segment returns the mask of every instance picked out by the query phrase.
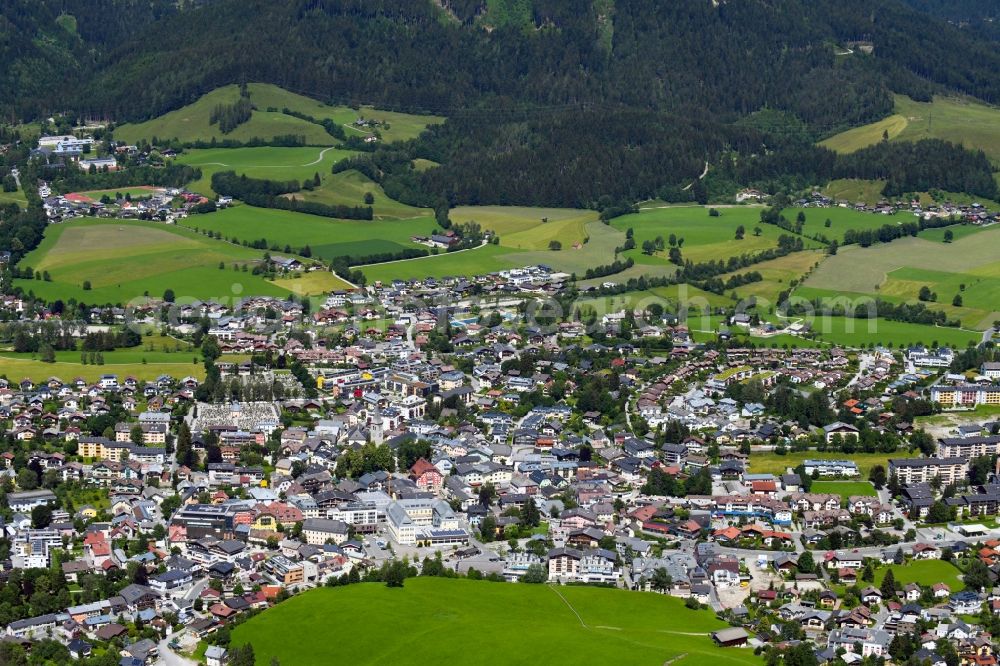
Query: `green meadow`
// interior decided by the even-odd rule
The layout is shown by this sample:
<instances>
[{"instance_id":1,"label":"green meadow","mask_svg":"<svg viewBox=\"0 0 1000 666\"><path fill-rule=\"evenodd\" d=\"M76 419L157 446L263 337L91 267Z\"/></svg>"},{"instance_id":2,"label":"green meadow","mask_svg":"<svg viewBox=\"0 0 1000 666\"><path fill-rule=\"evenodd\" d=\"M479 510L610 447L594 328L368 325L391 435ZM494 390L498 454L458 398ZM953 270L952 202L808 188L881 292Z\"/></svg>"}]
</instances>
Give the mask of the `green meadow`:
<instances>
[{"instance_id":1,"label":"green meadow","mask_svg":"<svg viewBox=\"0 0 1000 666\"><path fill-rule=\"evenodd\" d=\"M189 297L201 299L254 295L287 296L287 291L251 273L249 268L261 261L263 253L205 237L184 228L165 224L130 221L82 220L48 227L42 243L19 263L20 267L30 267L37 272L49 272L52 281L17 279L15 285L48 300L74 298L85 303L122 303L145 294L159 298L167 288L172 289L178 299ZM249 266L246 272L232 270L232 264ZM84 282L90 282L91 289L84 289ZM221 261L225 266L224 271L218 268Z\"/></svg>"},{"instance_id":2,"label":"green meadow","mask_svg":"<svg viewBox=\"0 0 1000 666\"><path fill-rule=\"evenodd\" d=\"M285 197L330 205L345 205L354 206L365 205L365 195L370 193L374 197L373 214L376 219L405 219L433 215L433 210L419 208L396 201L387 196L381 186L356 170L348 170L336 174L320 173L322 185L312 191L304 190Z\"/></svg>"},{"instance_id":3,"label":"green meadow","mask_svg":"<svg viewBox=\"0 0 1000 666\"><path fill-rule=\"evenodd\" d=\"M846 499L852 496L877 496L874 486L870 482L864 481L813 481L810 492L814 493L837 494Z\"/></svg>"},{"instance_id":4,"label":"green meadow","mask_svg":"<svg viewBox=\"0 0 1000 666\"><path fill-rule=\"evenodd\" d=\"M865 248L854 246L841 248L837 255L826 259L806 280L803 288L796 289L795 295L807 298L856 298L877 296L886 300L899 302L916 300L920 288L924 286L937 293L937 301L926 305L943 311L951 318L958 318L966 328L984 330L1000 317L1000 226L988 229L957 234L955 241L947 243L922 237L902 239ZM952 305L955 294L962 296L962 306ZM959 226L957 230L966 230L967 226Z\"/></svg>"},{"instance_id":5,"label":"green meadow","mask_svg":"<svg viewBox=\"0 0 1000 666\"><path fill-rule=\"evenodd\" d=\"M681 250L683 258L697 263L744 254L750 254L776 247L778 236L788 233L772 225L760 224L760 208L749 206L716 206L720 214L717 218L709 215L709 207L693 206L672 206L646 210L612 219L611 226L622 232L633 229L636 248L625 253L638 263L653 264L666 262L669 249L669 238L672 233L678 240L683 239ZM655 240L658 236L664 238L665 250L652 256L642 253L642 243L647 240ZM736 241L736 231L741 225L744 229L744 238ZM760 236L754 233L755 227L760 229ZM807 246L816 244L806 241Z\"/></svg>"},{"instance_id":6,"label":"green meadow","mask_svg":"<svg viewBox=\"0 0 1000 666\"><path fill-rule=\"evenodd\" d=\"M415 664L468 662L471 649L477 664L525 664L591 662L660 666L665 663L689 665L712 663L728 666L759 664L760 660L749 649L716 647L708 633L727 626L710 612L685 610L682 600L663 595L602 588L519 584L435 578L410 578L402 589L367 583L335 588L321 588L289 599L233 629L232 646L252 643L257 660L263 664L275 657L285 666L301 666L328 662L331 649L329 638L351 625L351 640L336 643L337 660L360 664ZM302 633L295 630L308 622L313 631Z\"/></svg>"},{"instance_id":7,"label":"green meadow","mask_svg":"<svg viewBox=\"0 0 1000 666\"><path fill-rule=\"evenodd\" d=\"M529 250L547 250L552 240L560 242L564 250L582 245L588 237L586 223L598 221L597 211L571 209L504 206L462 206L451 210L449 216L454 223L477 222L485 229L495 232L500 238L501 246Z\"/></svg>"},{"instance_id":8,"label":"green meadow","mask_svg":"<svg viewBox=\"0 0 1000 666\"><path fill-rule=\"evenodd\" d=\"M444 252L426 257L359 266L369 282L380 281L387 283L395 279L405 280L480 275L499 271L522 265L507 260L513 255L510 249L494 245L487 245L477 248L449 253Z\"/></svg>"},{"instance_id":9,"label":"green meadow","mask_svg":"<svg viewBox=\"0 0 1000 666\"><path fill-rule=\"evenodd\" d=\"M251 83L247 86L254 109L250 119L227 134L222 134L217 125L210 124L211 111L219 104L228 105L237 101L240 95L238 86L230 85L218 88L204 95L193 103L143 123L123 125L115 129L115 138L133 143L145 138L178 139L183 142L221 140L247 141L253 138L270 139L276 136L292 134L303 136L309 145L333 145L339 141L318 124L281 113L284 108L322 120L329 118L345 126L347 132L365 136L369 131L351 128L351 124L360 117L379 120L389 124L389 129L379 129L385 142L414 138L429 125L444 122L441 116L407 114L364 107L356 109L328 105L269 84Z\"/></svg>"},{"instance_id":10,"label":"green meadow","mask_svg":"<svg viewBox=\"0 0 1000 666\"><path fill-rule=\"evenodd\" d=\"M904 585L911 583L916 583L923 586L931 586L941 581L948 585L953 593L965 588L961 578L961 571L951 563L936 559L916 560L908 562L904 565L894 565L878 569L875 573L875 584L877 588L881 583L890 569L897 584Z\"/></svg>"},{"instance_id":11,"label":"green meadow","mask_svg":"<svg viewBox=\"0 0 1000 666\"><path fill-rule=\"evenodd\" d=\"M310 245L313 256L325 259L346 255L358 257L385 252L397 252L403 249L424 247L411 242L410 238L415 235L429 235L439 230L433 217L397 220L344 220L275 209L238 205L211 214L188 217L183 223L189 227L220 232L224 238L252 241L266 238L269 246L275 242L280 248L288 244L295 250Z\"/></svg>"},{"instance_id":12,"label":"green meadow","mask_svg":"<svg viewBox=\"0 0 1000 666\"><path fill-rule=\"evenodd\" d=\"M187 186L190 190L209 196L215 194L211 189L211 175L220 171L234 171L238 174L261 179L305 181L318 174L322 180L334 178L330 171L333 164L355 153L330 147L254 147L250 148L224 148L190 149L178 156L176 162L199 168L203 176Z\"/></svg>"},{"instance_id":13,"label":"green meadow","mask_svg":"<svg viewBox=\"0 0 1000 666\"><path fill-rule=\"evenodd\" d=\"M883 140L883 132L888 131L890 140L919 140L925 138L938 138L961 144L974 149L981 149L996 163L1000 163L1000 109L975 101L954 97L935 97L932 102L917 102L904 95L896 94L894 114L883 120L838 134L820 143L839 152L852 152Z\"/></svg>"}]
</instances>

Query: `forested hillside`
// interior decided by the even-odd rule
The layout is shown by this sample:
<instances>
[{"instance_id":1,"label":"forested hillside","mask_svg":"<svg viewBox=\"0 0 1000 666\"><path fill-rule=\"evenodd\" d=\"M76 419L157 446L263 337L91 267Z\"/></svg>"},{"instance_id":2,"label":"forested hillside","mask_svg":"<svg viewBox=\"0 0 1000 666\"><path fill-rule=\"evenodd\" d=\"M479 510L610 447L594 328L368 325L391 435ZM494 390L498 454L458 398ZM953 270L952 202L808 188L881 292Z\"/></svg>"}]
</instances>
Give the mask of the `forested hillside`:
<instances>
[{"instance_id":1,"label":"forested hillside","mask_svg":"<svg viewBox=\"0 0 1000 666\"><path fill-rule=\"evenodd\" d=\"M933 93L956 92L1000 102L1000 56L992 44L898 0L671 0L245 0L215 0L177 5L166 0L14 0L3 5L1 19L18 27L1 31L0 53L13 63L0 78L0 111L23 117L64 109L133 121L151 118L191 102L212 89L239 81L264 81L329 102L375 104L383 108L442 114L450 120L407 148L409 157L424 157L445 165L420 176L395 173L395 186L454 201L578 205L632 201L692 183L707 161L725 166L706 186L720 186L719 178L782 180L804 178L789 164L833 163L811 143L840 130L879 119L892 112L894 91L927 101ZM968 179L977 183L990 180L978 172ZM970 170L982 166L970 153ZM908 180L890 173L893 183Z\"/></svg>"}]
</instances>

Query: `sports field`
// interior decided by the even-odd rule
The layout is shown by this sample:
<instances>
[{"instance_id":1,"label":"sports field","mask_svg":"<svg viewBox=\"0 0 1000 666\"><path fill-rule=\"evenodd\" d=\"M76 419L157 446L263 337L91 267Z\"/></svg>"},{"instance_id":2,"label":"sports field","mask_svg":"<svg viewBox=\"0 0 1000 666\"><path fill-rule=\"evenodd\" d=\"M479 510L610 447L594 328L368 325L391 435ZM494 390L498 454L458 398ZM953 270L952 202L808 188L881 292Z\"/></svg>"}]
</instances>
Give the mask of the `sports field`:
<instances>
[{"instance_id":1,"label":"sports field","mask_svg":"<svg viewBox=\"0 0 1000 666\"><path fill-rule=\"evenodd\" d=\"M431 235L440 229L432 217L398 220L344 220L275 209L238 205L210 214L192 216L182 221L187 227L219 231L224 237L250 241L266 238L269 246L275 243L282 248L287 244L295 250L309 244L314 257L329 259L345 255L360 257L385 252L397 252L403 249L424 247L409 241L413 235Z\"/></svg>"},{"instance_id":2,"label":"sports field","mask_svg":"<svg viewBox=\"0 0 1000 666\"><path fill-rule=\"evenodd\" d=\"M300 182L319 174L322 180L333 177L330 171L334 163L354 153L331 147L256 147L252 148L216 148L187 150L177 158L176 162L197 167L202 171L202 177L187 186L190 190L211 196L211 176L220 171L234 171L238 174L256 178L279 180L296 180Z\"/></svg>"},{"instance_id":3,"label":"sports field","mask_svg":"<svg viewBox=\"0 0 1000 666\"><path fill-rule=\"evenodd\" d=\"M332 650L340 661L359 664L388 664L473 663L482 664L594 663L643 664L757 664L761 661L748 649L716 647L708 633L728 626L708 612L684 609L682 600L662 595L599 588L517 584L434 578L407 579L402 589L372 583L314 590L290 599L235 628L231 645L253 644L258 664L277 657L283 666L301 666L329 662ZM331 645L330 638L342 634L349 625L351 638ZM295 629L308 623L312 630L303 634Z\"/></svg>"},{"instance_id":4,"label":"sports field","mask_svg":"<svg viewBox=\"0 0 1000 666\"><path fill-rule=\"evenodd\" d=\"M576 245L582 245L587 236L586 223L597 221L598 215L596 211L571 209L504 206L461 206L450 211L449 216L454 223L476 222L499 235L501 246L529 250L547 250L551 240L559 241L565 251Z\"/></svg>"},{"instance_id":5,"label":"sports field","mask_svg":"<svg viewBox=\"0 0 1000 666\"><path fill-rule=\"evenodd\" d=\"M837 494L846 499L852 496L876 496L877 494L871 483L866 481L818 481L813 481L810 492L814 493ZM847 459L852 459L852 455L847 455Z\"/></svg>"},{"instance_id":6,"label":"sports field","mask_svg":"<svg viewBox=\"0 0 1000 666\"><path fill-rule=\"evenodd\" d=\"M85 303L124 303L145 293L158 298L170 287L178 298L230 298L237 295L260 295L287 296L287 291L251 273L232 271L232 264L254 265L262 259L263 253L202 236L182 227L155 223L127 221L83 220L48 227L42 243L20 262L20 266L50 273L52 281L18 279L14 282L26 291L50 300L75 298ZM87 280L93 288L86 290L82 287ZM218 269L220 261L224 263L225 270Z\"/></svg>"},{"instance_id":7,"label":"sports field","mask_svg":"<svg viewBox=\"0 0 1000 666\"><path fill-rule=\"evenodd\" d=\"M892 565L878 569L875 573L875 585L880 586L887 572L892 569L894 580L901 585L915 583L924 586L931 586L939 582L944 582L951 588L951 592L961 591L965 586L961 579L961 571L951 563L936 559L929 560L914 560L902 565ZM890 545L889 550L895 552Z\"/></svg>"},{"instance_id":8,"label":"sports field","mask_svg":"<svg viewBox=\"0 0 1000 666\"><path fill-rule=\"evenodd\" d=\"M239 99L239 88L235 85L224 86L207 93L193 103L143 123L123 125L115 130L116 139L134 143L143 138L178 139L183 142L212 139L246 141L254 137L269 139L275 136L291 134L304 136L308 145L333 145L339 141L318 124L281 113L284 108L322 120L328 117L347 127L360 116L387 122L388 129L379 129L385 142L414 138L430 124L443 122L444 118L437 116L407 114L362 107L356 110L341 106L331 106L310 98L290 92L269 84L249 83L248 88L251 101L255 108L250 119L225 135L209 122L212 109L219 104L232 104ZM344 128L349 134L366 135L368 130ZM278 111L268 111L269 107Z\"/></svg>"},{"instance_id":9,"label":"sports field","mask_svg":"<svg viewBox=\"0 0 1000 666\"><path fill-rule=\"evenodd\" d=\"M938 138L965 145L970 148L983 150L995 163L1000 162L1000 109L979 102L953 97L935 97L932 102L917 102L903 95L896 95L894 115L875 123L852 129L824 140L822 144L840 152L851 152L883 140L883 130L888 130L891 140L919 140L925 138Z\"/></svg>"}]
</instances>

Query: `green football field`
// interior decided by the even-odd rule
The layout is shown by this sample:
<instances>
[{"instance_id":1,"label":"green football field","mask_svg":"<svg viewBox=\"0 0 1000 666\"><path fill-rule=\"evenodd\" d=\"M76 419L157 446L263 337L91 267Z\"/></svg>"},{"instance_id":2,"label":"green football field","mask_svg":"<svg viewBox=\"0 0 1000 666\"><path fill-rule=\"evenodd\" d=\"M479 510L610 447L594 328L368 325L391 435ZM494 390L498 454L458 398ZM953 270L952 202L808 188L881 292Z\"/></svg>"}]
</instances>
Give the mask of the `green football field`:
<instances>
[{"instance_id":1,"label":"green football field","mask_svg":"<svg viewBox=\"0 0 1000 666\"><path fill-rule=\"evenodd\" d=\"M725 665L760 664L750 649L716 647L708 633L727 626L708 611L687 610L680 599L657 594L588 587L535 585L434 578L407 579L402 589L371 583L315 590L285 601L234 629L231 646L252 643L258 664L277 658L283 666L300 666L336 662L359 664L562 664L577 663L657 665L668 663L695 666L708 663ZM298 630L309 625L308 633Z\"/></svg>"}]
</instances>

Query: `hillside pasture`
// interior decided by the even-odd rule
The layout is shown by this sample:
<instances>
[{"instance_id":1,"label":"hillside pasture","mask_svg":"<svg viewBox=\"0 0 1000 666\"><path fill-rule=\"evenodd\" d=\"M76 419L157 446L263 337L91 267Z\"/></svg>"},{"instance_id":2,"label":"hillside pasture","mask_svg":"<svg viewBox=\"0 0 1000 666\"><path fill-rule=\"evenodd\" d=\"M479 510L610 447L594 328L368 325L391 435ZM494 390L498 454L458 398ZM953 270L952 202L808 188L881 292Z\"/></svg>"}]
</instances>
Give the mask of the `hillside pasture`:
<instances>
[{"instance_id":1,"label":"hillside pasture","mask_svg":"<svg viewBox=\"0 0 1000 666\"><path fill-rule=\"evenodd\" d=\"M521 664L589 662L692 666L705 662L729 666L759 664L760 660L748 649L716 647L708 633L727 626L708 611L687 611L680 599L658 594L585 587L514 584L423 577L407 579L402 589L366 583L337 588L320 588L295 597L249 620L233 630L232 645L252 644L259 662L278 656L284 666L302 666L328 661L330 652L328 637L353 621L352 640L338 644L338 659L359 664L419 664L467 661L471 643L504 645L517 636L517 649L479 650L474 661L481 664ZM288 641L289 632L308 623L313 630ZM422 636L446 633L450 640L423 640ZM367 619L362 623L354 622L359 613Z\"/></svg>"},{"instance_id":2,"label":"hillside pasture","mask_svg":"<svg viewBox=\"0 0 1000 666\"><path fill-rule=\"evenodd\" d=\"M370 192L374 198L372 206L375 219L404 219L432 215L433 211L403 204L388 197L380 185L356 170L349 170L334 174L320 173L322 185L311 191L305 190L284 196L287 198L333 205L365 206L364 197Z\"/></svg>"},{"instance_id":3,"label":"hillside pasture","mask_svg":"<svg viewBox=\"0 0 1000 666\"><path fill-rule=\"evenodd\" d=\"M283 114L264 110L268 105L255 98L254 88L250 89L251 101L256 107L248 121L238 126L231 132L223 135L218 124L211 124L210 119L213 109L218 105L230 105L238 101L240 93L238 85L227 85L205 94L195 102L142 123L120 125L115 130L115 138L133 144L145 139L151 141L154 137L160 140L176 139L182 142L229 140L245 142L253 138L269 140L277 136L290 134L303 136L308 145L332 146L337 140L318 124Z\"/></svg>"},{"instance_id":4,"label":"hillside pasture","mask_svg":"<svg viewBox=\"0 0 1000 666\"><path fill-rule=\"evenodd\" d=\"M18 279L15 284L48 300L75 298L85 303L123 303L146 294L159 298L167 288L172 289L178 299L188 297L200 299L255 295L286 296L288 292L249 272L234 272L232 264L252 266L262 260L263 253L201 236L183 228L164 224L130 221L82 220L56 225L50 225L41 244L20 262L20 266L51 274L51 281ZM86 290L82 287L87 280L93 288ZM218 270L220 261L226 266L225 270Z\"/></svg>"},{"instance_id":5,"label":"hillside pasture","mask_svg":"<svg viewBox=\"0 0 1000 666\"><path fill-rule=\"evenodd\" d=\"M209 196L215 195L211 188L211 178L214 173L222 171L232 171L252 178L302 181L320 174L321 182L328 181L334 177L330 172L334 163L353 154L352 152L335 148L299 147L255 147L251 148L226 148L190 149L179 155L176 162L201 169L202 177L187 186L190 190Z\"/></svg>"},{"instance_id":6,"label":"hillside pasture","mask_svg":"<svg viewBox=\"0 0 1000 666\"><path fill-rule=\"evenodd\" d=\"M1000 108L964 98L935 96L932 102L917 102L904 95L896 94L894 114L875 123L851 129L824 140L821 144L839 152L852 152L883 140L883 131L888 131L890 140L915 141L926 138L937 138L961 144L971 149L982 149L994 163L1000 164Z\"/></svg>"},{"instance_id":7,"label":"hillside pasture","mask_svg":"<svg viewBox=\"0 0 1000 666\"><path fill-rule=\"evenodd\" d=\"M866 125L845 131L821 141L820 145L840 153L849 153L882 141L887 135L889 139L897 137L907 128L908 121L907 117L898 113L894 113L885 119Z\"/></svg>"},{"instance_id":8,"label":"hillside pasture","mask_svg":"<svg viewBox=\"0 0 1000 666\"><path fill-rule=\"evenodd\" d=\"M822 190L823 194L837 201L862 202L870 204L875 204L883 198L882 192L887 181L881 180L849 179L837 179L829 182Z\"/></svg>"}]
</instances>

